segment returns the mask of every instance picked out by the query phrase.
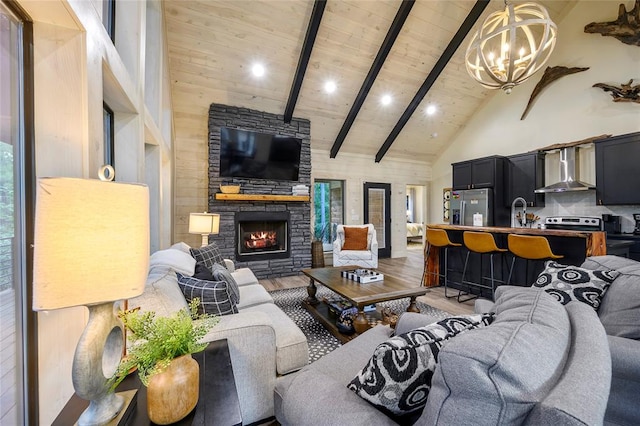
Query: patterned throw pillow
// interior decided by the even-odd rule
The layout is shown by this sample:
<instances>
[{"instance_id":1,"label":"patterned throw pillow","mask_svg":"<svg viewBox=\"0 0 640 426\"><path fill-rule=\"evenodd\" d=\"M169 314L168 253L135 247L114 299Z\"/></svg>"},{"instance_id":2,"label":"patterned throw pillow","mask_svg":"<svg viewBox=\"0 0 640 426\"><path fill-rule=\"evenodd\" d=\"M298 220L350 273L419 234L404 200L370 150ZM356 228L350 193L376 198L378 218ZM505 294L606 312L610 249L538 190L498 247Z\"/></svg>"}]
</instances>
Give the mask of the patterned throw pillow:
<instances>
[{"instance_id":1,"label":"patterned throw pillow","mask_svg":"<svg viewBox=\"0 0 640 426\"><path fill-rule=\"evenodd\" d=\"M202 262L210 270L212 270L214 264L219 264L225 266L223 258L216 243L211 243L205 247L195 248L190 248L190 252L192 256L197 262Z\"/></svg>"},{"instance_id":2,"label":"patterned throw pillow","mask_svg":"<svg viewBox=\"0 0 640 426\"><path fill-rule=\"evenodd\" d=\"M465 331L489 325L493 321L494 313L451 317L391 338L377 346L372 357L367 364L349 384L348 388L384 412L392 416L408 416L422 410L425 406L431 385L431 380L436 367L440 348L451 338Z\"/></svg>"},{"instance_id":3,"label":"patterned throw pillow","mask_svg":"<svg viewBox=\"0 0 640 426\"><path fill-rule=\"evenodd\" d=\"M238 313L238 310L229 291L229 287L225 281L206 281L176 273L178 278L178 283L187 302L189 302L196 297L200 298L200 304L198 307L198 313L203 314L211 314L219 316Z\"/></svg>"},{"instance_id":4,"label":"patterned throw pillow","mask_svg":"<svg viewBox=\"0 0 640 426\"><path fill-rule=\"evenodd\" d=\"M621 274L614 270L590 270L575 266L571 266L563 265L553 261L547 261L545 265L545 269L538 277L534 284L535 287L541 288L553 296L563 305L575 300L585 303L593 307L597 311L600 304L601 300L611 283Z\"/></svg>"},{"instance_id":5,"label":"patterned throw pillow","mask_svg":"<svg viewBox=\"0 0 640 426\"><path fill-rule=\"evenodd\" d=\"M229 291L233 299L236 304L240 303L240 296L239 287L237 283L229 271L225 267L217 263L213 265L212 271L213 281L224 281L227 283Z\"/></svg>"}]
</instances>

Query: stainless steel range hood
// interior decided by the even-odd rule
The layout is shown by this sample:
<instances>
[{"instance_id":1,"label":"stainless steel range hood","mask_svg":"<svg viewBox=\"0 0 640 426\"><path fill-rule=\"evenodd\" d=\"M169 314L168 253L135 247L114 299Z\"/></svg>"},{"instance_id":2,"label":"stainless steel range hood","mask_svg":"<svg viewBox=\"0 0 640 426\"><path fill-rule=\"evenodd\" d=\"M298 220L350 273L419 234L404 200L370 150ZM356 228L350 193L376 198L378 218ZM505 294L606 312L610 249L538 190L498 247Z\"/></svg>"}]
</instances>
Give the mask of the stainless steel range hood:
<instances>
[{"instance_id":1,"label":"stainless steel range hood","mask_svg":"<svg viewBox=\"0 0 640 426\"><path fill-rule=\"evenodd\" d=\"M583 191L595 189L593 185L577 180L578 164L578 152L575 146L565 147L560 150L560 160L559 164L560 170L560 181L556 183L535 190L536 193L547 193L573 191Z\"/></svg>"}]
</instances>

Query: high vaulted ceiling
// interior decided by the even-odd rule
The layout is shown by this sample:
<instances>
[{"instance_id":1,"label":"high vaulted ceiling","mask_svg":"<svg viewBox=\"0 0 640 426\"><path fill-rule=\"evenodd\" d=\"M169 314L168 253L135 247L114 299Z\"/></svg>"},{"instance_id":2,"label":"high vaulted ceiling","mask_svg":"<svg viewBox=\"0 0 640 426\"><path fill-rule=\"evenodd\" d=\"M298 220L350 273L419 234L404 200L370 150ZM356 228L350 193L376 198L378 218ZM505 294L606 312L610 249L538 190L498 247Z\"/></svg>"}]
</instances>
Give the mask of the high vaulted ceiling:
<instances>
[{"instance_id":1,"label":"high vaulted ceiling","mask_svg":"<svg viewBox=\"0 0 640 426\"><path fill-rule=\"evenodd\" d=\"M314 0L168 0L164 2L168 40L174 114L185 117L201 117L211 103L220 103L284 115L314 5ZM326 5L292 116L311 120L311 148L330 151L358 94L401 4L401 0L327 0ZM373 160L476 2L444 0L417 0L414 5L337 154L354 153L370 156ZM464 54L471 36L488 14L504 8L504 1L492 0L386 152L386 157L430 161L442 151L489 96L506 94L484 89L469 76L464 65ZM576 1L541 1L557 24ZM260 81L251 75L253 61L261 61L268 71ZM324 83L331 78L337 82L337 89L331 96L324 92ZM379 101L384 94L391 94L394 98L390 105L383 107ZM438 111L429 117L425 112L426 106L433 104Z\"/></svg>"}]
</instances>

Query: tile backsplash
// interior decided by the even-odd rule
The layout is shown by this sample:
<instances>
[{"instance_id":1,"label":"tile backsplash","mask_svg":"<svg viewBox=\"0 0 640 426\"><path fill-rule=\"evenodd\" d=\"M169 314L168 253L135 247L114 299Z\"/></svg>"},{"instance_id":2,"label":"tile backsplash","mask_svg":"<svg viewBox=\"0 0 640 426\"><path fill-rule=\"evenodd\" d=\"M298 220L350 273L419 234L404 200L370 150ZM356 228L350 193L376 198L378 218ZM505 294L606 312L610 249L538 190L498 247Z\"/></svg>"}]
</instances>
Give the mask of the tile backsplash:
<instances>
[{"instance_id":1,"label":"tile backsplash","mask_svg":"<svg viewBox=\"0 0 640 426\"><path fill-rule=\"evenodd\" d=\"M633 232L635 225L633 218L633 213L640 213L640 205L602 206L596 204L596 193L594 190L571 192L557 193L549 193L545 194L545 208L528 208L527 212L534 213L542 218L539 223L544 223L544 218L551 216L589 216L600 217L604 214L611 214L621 216L621 226L622 232Z\"/></svg>"}]
</instances>

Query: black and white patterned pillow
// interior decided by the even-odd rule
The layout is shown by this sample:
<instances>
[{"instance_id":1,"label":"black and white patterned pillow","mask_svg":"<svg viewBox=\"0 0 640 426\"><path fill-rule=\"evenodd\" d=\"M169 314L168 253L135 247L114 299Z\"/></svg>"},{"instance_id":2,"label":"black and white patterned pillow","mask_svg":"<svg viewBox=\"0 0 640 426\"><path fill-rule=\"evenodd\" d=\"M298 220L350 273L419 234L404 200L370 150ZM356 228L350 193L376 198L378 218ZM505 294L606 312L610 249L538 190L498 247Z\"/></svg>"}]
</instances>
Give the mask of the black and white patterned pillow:
<instances>
[{"instance_id":1,"label":"black and white patterned pillow","mask_svg":"<svg viewBox=\"0 0 640 426\"><path fill-rule=\"evenodd\" d=\"M534 284L535 287L541 288L556 298L561 304L565 305L572 301L579 301L587 304L598 310L602 298L610 285L620 274L617 270L590 270L575 266L563 265L553 261L547 261L543 272L539 275Z\"/></svg>"},{"instance_id":2,"label":"black and white patterned pillow","mask_svg":"<svg viewBox=\"0 0 640 426\"><path fill-rule=\"evenodd\" d=\"M212 271L213 281L224 281L227 283L229 291L233 299L236 304L240 303L240 296L239 287L237 283L227 268L217 263L213 265Z\"/></svg>"},{"instance_id":3,"label":"black and white patterned pillow","mask_svg":"<svg viewBox=\"0 0 640 426\"><path fill-rule=\"evenodd\" d=\"M468 330L489 325L494 319L494 313L451 317L391 338L377 346L372 357L367 364L349 384L348 388L370 403L391 416L406 417L423 409L427 400L440 349L448 339Z\"/></svg>"},{"instance_id":4,"label":"black and white patterned pillow","mask_svg":"<svg viewBox=\"0 0 640 426\"><path fill-rule=\"evenodd\" d=\"M208 269L212 271L214 264L219 264L225 267L225 263L222 256L216 243L213 242L206 246L198 248L190 248L190 252L192 257L198 262L202 262Z\"/></svg>"},{"instance_id":5,"label":"black and white patterned pillow","mask_svg":"<svg viewBox=\"0 0 640 426\"><path fill-rule=\"evenodd\" d=\"M201 300L198 309L198 313L203 314L211 314L219 316L238 313L238 310L231 294L229 287L225 281L212 281L202 280L177 273L178 283L187 302L197 297Z\"/></svg>"}]
</instances>

